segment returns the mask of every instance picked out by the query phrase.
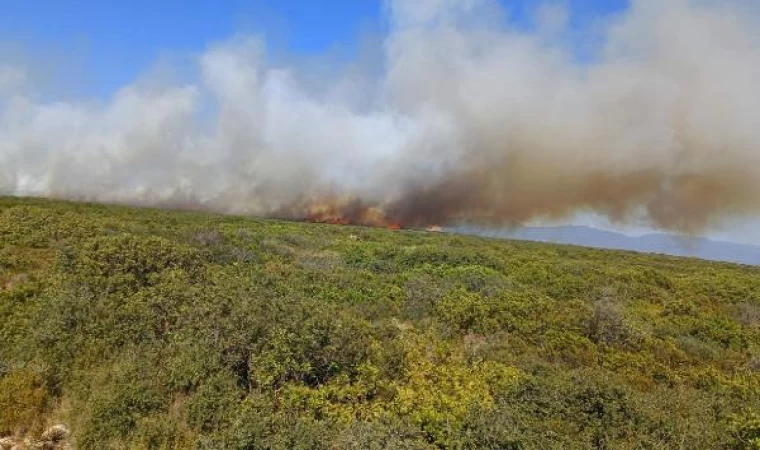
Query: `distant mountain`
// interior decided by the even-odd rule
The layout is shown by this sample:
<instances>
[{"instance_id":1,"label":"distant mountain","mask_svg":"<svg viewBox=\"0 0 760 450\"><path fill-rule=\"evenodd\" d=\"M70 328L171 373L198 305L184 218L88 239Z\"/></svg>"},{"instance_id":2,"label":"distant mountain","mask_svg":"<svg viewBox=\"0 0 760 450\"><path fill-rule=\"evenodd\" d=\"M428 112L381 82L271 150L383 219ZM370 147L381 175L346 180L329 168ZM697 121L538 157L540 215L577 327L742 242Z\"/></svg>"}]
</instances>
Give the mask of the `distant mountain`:
<instances>
[{"instance_id":1,"label":"distant mountain","mask_svg":"<svg viewBox=\"0 0 760 450\"><path fill-rule=\"evenodd\" d=\"M634 236L583 226L529 227L510 229L501 229L464 225L450 228L446 231L489 237L546 242L610 249L615 249L680 256L693 257L710 260L732 262L751 265L760 265L760 247L756 246L686 236L658 233Z\"/></svg>"}]
</instances>

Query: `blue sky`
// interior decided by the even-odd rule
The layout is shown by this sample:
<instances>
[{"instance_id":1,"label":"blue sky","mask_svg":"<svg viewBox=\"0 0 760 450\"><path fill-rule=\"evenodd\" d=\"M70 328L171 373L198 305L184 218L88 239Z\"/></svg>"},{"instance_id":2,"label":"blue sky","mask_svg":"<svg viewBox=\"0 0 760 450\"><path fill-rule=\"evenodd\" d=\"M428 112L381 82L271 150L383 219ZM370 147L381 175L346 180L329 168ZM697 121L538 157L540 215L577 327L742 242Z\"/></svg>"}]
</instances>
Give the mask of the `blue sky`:
<instances>
[{"instance_id":1,"label":"blue sky","mask_svg":"<svg viewBox=\"0 0 760 450\"><path fill-rule=\"evenodd\" d=\"M74 61L77 68L69 77L79 79L78 92L104 95L132 81L160 58L200 51L210 43L244 32L264 32L270 44L285 51L300 54L320 53L337 49L350 53L362 33L375 33L383 31L382 0L248 0L139 0L117 1L88 0L3 0L0 18L0 45L22 54L59 58ZM628 0L564 0L572 13L572 22L578 24L625 9ZM529 12L540 0L501 0L516 26L529 26Z\"/></svg>"}]
</instances>

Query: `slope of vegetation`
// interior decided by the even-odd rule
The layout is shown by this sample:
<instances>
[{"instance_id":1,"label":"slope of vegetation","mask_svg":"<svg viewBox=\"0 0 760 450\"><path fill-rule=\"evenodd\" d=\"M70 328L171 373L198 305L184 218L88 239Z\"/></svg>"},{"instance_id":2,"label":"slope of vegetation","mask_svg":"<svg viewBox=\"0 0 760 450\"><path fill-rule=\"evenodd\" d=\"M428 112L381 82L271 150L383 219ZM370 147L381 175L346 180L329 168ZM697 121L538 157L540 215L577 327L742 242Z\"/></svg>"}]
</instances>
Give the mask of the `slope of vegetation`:
<instances>
[{"instance_id":1,"label":"slope of vegetation","mask_svg":"<svg viewBox=\"0 0 760 450\"><path fill-rule=\"evenodd\" d=\"M597 449L760 449L760 269L727 264L599 250L428 233L307 224L0 197L0 435L35 436L54 423L67 425L75 448L84 449Z\"/></svg>"}]
</instances>

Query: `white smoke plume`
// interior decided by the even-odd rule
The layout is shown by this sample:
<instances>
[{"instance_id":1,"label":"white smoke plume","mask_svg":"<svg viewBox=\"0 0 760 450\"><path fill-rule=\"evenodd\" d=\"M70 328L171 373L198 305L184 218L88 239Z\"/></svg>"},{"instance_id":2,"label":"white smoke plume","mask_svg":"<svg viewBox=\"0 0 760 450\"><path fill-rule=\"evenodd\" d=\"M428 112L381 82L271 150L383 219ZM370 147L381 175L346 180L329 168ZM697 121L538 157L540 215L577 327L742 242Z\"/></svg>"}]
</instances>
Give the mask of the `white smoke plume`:
<instances>
[{"instance_id":1,"label":"white smoke plume","mask_svg":"<svg viewBox=\"0 0 760 450\"><path fill-rule=\"evenodd\" d=\"M38 101L22 69L0 63L0 194L43 196L109 202L208 209L223 212L306 218L314 214L363 223L392 222L415 226L462 220L515 224L541 217L561 217L586 209L616 221L645 220L653 226L688 231L703 230L725 218L760 215L760 24L757 6L742 0L637 0L622 14L578 31L567 23L567 10L550 4L536 10L537 25L527 30L510 26L497 2L486 0L392 0L384 5L390 28L384 39L380 73L360 76L349 68L314 88L306 67L272 65L260 38L242 35L211 46L197 58L197 81L171 86L139 82L120 88L107 102ZM571 44L577 36L593 37L584 53Z\"/></svg>"}]
</instances>

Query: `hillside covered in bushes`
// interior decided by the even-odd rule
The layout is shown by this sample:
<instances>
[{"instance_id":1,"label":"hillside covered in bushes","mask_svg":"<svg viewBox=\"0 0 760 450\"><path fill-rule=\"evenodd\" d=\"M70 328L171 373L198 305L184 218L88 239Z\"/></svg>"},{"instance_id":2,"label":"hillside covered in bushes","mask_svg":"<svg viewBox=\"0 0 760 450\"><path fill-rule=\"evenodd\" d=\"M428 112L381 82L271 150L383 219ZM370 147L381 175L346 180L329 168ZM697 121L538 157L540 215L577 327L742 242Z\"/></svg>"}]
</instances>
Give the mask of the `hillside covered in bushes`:
<instances>
[{"instance_id":1,"label":"hillside covered in bushes","mask_svg":"<svg viewBox=\"0 0 760 450\"><path fill-rule=\"evenodd\" d=\"M664 449L760 449L760 269L720 263L534 243L494 240L445 234L298 223L37 200L0 198L0 437L33 439L57 423L71 430L68 446L79 449Z\"/></svg>"}]
</instances>

